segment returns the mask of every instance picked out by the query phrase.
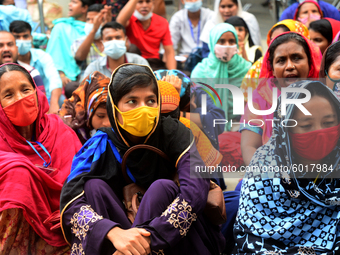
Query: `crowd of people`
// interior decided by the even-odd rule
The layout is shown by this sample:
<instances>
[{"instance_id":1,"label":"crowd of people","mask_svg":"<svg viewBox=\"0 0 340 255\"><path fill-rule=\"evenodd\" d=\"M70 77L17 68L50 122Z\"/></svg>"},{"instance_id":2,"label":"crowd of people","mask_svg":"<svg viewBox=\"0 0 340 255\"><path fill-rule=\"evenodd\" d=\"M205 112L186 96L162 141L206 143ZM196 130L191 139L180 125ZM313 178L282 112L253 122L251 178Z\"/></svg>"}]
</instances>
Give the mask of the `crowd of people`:
<instances>
[{"instance_id":1,"label":"crowd of people","mask_svg":"<svg viewBox=\"0 0 340 255\"><path fill-rule=\"evenodd\" d=\"M142 254L197 254L201 255L242 254L336 254L340 252L340 180L337 175L340 164L340 13L335 7L321 0L302 0L292 3L267 33L267 51L261 44L261 33L256 17L243 9L241 0L215 0L214 11L202 6L202 0L181 0L182 8L167 21L163 2L156 0L120 0L114 1L70 0L68 17L54 20L49 32L46 50L33 43L33 22L27 10L18 8L12 0L0 0L0 254L84 255L89 254L135 255ZM211 170L231 166L239 171L244 167L251 169L284 168L288 171L247 171L234 190L226 188L224 173ZM218 208L227 213L223 223L212 218L208 206L213 194L220 194L224 201ZM243 115L236 110L239 100L244 109ZM295 91L284 95L286 87ZM299 104L286 104L297 100L304 101ZM203 175L198 169L208 169ZM216 193L216 186L224 192Z\"/></svg>"}]
</instances>

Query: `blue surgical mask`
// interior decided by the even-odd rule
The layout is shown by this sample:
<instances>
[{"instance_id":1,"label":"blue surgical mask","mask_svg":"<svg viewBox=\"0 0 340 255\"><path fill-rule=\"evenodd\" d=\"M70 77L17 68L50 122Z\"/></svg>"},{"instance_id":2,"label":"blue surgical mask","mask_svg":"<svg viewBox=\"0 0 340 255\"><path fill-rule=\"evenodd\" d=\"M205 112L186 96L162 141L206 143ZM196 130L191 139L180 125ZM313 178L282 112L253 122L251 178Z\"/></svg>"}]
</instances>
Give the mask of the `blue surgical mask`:
<instances>
[{"instance_id":1,"label":"blue surgical mask","mask_svg":"<svg viewBox=\"0 0 340 255\"><path fill-rule=\"evenodd\" d=\"M202 2L203 1L199 0L195 2L185 2L185 7L184 5L185 9L186 9L190 12L196 12L200 10L202 6Z\"/></svg>"},{"instance_id":2,"label":"blue surgical mask","mask_svg":"<svg viewBox=\"0 0 340 255\"><path fill-rule=\"evenodd\" d=\"M85 34L88 35L90 35L88 34L92 31L93 27L93 24L87 23L85 23L84 30ZM97 40L101 38L101 25L96 32L95 35L94 39Z\"/></svg>"},{"instance_id":3,"label":"blue surgical mask","mask_svg":"<svg viewBox=\"0 0 340 255\"><path fill-rule=\"evenodd\" d=\"M330 76L329 76L327 71L325 71L325 73L329 79L333 82L334 82L333 89L332 89L333 91L340 100L340 79L336 79L338 80L330 78Z\"/></svg>"},{"instance_id":4,"label":"blue surgical mask","mask_svg":"<svg viewBox=\"0 0 340 255\"><path fill-rule=\"evenodd\" d=\"M30 50L32 45L32 41L30 40L21 40L17 39L16 42L17 48L18 46L18 51L19 55L23 55L27 54Z\"/></svg>"},{"instance_id":5,"label":"blue surgical mask","mask_svg":"<svg viewBox=\"0 0 340 255\"><path fill-rule=\"evenodd\" d=\"M125 40L112 40L104 43L103 42L104 48L104 53L109 57L116 60L126 53L126 49Z\"/></svg>"}]
</instances>

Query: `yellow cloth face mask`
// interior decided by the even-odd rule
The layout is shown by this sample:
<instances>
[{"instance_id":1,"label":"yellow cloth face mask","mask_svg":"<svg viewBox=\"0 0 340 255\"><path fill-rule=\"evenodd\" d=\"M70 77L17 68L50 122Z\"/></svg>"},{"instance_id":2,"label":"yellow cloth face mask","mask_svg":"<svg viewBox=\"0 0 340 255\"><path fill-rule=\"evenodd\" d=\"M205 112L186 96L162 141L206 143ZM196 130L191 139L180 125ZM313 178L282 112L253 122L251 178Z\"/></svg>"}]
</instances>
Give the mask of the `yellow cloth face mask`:
<instances>
[{"instance_id":1,"label":"yellow cloth face mask","mask_svg":"<svg viewBox=\"0 0 340 255\"><path fill-rule=\"evenodd\" d=\"M117 117L117 121L121 128L122 128L126 131L132 135L139 137L143 137L149 134L153 128L156 122L156 118L158 117L159 111L157 106L157 108L145 106L139 107L125 112L121 112L115 105L115 109L121 114L123 120L123 124L121 124Z\"/></svg>"}]
</instances>

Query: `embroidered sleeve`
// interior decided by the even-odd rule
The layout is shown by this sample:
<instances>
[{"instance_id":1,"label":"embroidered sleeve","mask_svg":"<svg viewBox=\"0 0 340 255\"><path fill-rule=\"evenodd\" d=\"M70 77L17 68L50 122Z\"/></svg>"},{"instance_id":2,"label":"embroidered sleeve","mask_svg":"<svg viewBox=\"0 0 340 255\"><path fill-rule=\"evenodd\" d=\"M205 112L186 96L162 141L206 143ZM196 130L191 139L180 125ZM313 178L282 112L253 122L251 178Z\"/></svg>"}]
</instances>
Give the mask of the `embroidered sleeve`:
<instances>
[{"instance_id":1,"label":"embroidered sleeve","mask_svg":"<svg viewBox=\"0 0 340 255\"><path fill-rule=\"evenodd\" d=\"M71 229L73 234L81 241L86 237L88 231L90 226L89 225L90 223L94 223L99 220L104 218L103 217L98 215L91 207L90 205L86 205L81 207L79 212L74 213L74 214L70 222L73 225Z\"/></svg>"},{"instance_id":2,"label":"embroidered sleeve","mask_svg":"<svg viewBox=\"0 0 340 255\"><path fill-rule=\"evenodd\" d=\"M187 234L189 230L192 223L192 222L196 221L197 217L196 213L192 213L192 207L184 200L186 199L181 199L177 197L168 207L162 214L163 215L160 216L169 218L165 221L172 225L179 230L180 235L183 237Z\"/></svg>"}]
</instances>

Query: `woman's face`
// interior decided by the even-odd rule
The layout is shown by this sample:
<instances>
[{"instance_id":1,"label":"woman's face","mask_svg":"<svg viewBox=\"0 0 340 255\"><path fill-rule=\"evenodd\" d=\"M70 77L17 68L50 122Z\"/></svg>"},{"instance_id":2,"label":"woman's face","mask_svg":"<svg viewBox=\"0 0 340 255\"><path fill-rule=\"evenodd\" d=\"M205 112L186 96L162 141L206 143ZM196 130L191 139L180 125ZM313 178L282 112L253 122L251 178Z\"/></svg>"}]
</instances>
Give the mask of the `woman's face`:
<instances>
[{"instance_id":1,"label":"woman's face","mask_svg":"<svg viewBox=\"0 0 340 255\"><path fill-rule=\"evenodd\" d=\"M0 102L2 107L4 108L27 96L32 95L30 94L35 93L35 89L28 79L27 78L22 72L18 71L11 71L3 74L0 80ZM36 98L37 100L37 95Z\"/></svg>"},{"instance_id":2,"label":"woman's face","mask_svg":"<svg viewBox=\"0 0 340 255\"><path fill-rule=\"evenodd\" d=\"M275 38L277 36L285 32L288 32L285 30L281 27L280 27L276 29L272 32L270 39L271 40Z\"/></svg>"},{"instance_id":3,"label":"woman's face","mask_svg":"<svg viewBox=\"0 0 340 255\"><path fill-rule=\"evenodd\" d=\"M223 21L224 21L233 16L236 16L238 11L238 5L236 4L231 0L221 0L221 1L219 5L219 11L222 17Z\"/></svg>"},{"instance_id":4,"label":"woman's face","mask_svg":"<svg viewBox=\"0 0 340 255\"><path fill-rule=\"evenodd\" d=\"M315 4L307 2L307 3L302 4L300 7L299 14L298 18L307 18L313 14L313 15L317 15L321 16L321 15L318 8Z\"/></svg>"},{"instance_id":5,"label":"woman's face","mask_svg":"<svg viewBox=\"0 0 340 255\"><path fill-rule=\"evenodd\" d=\"M310 40L316 44L320 49L321 53L323 54L325 50L326 50L329 45L328 40L318 32L314 31L313 29L309 29L310 35Z\"/></svg>"},{"instance_id":6,"label":"woman's face","mask_svg":"<svg viewBox=\"0 0 340 255\"><path fill-rule=\"evenodd\" d=\"M335 108L326 98L315 95L307 102L302 105L312 114L310 115L305 115L301 110L297 109L292 118L298 122L297 126L291 128L291 132L300 134L310 132L317 130L328 128L338 125L338 120L337 113Z\"/></svg>"},{"instance_id":7,"label":"woman's face","mask_svg":"<svg viewBox=\"0 0 340 255\"><path fill-rule=\"evenodd\" d=\"M236 39L233 33L231 32L226 32L224 33L223 33L219 39L216 44L222 45L225 46L231 46L236 44Z\"/></svg>"},{"instance_id":8,"label":"woman's face","mask_svg":"<svg viewBox=\"0 0 340 255\"><path fill-rule=\"evenodd\" d=\"M244 42L245 38L247 34L247 32L245 28L245 27L240 26L236 26L235 28L236 30L239 42Z\"/></svg>"},{"instance_id":9,"label":"woman's face","mask_svg":"<svg viewBox=\"0 0 340 255\"><path fill-rule=\"evenodd\" d=\"M328 75L326 78L326 84L329 88L333 90L334 84L335 83L328 78L329 75L329 77L335 80L339 80L340 78L340 54L331 65L328 70Z\"/></svg>"},{"instance_id":10,"label":"woman's face","mask_svg":"<svg viewBox=\"0 0 340 255\"><path fill-rule=\"evenodd\" d=\"M91 123L92 127L97 130L98 129L104 127L111 127L111 125L108 116L106 108L107 107L99 106L94 113L92 118Z\"/></svg>"},{"instance_id":11,"label":"woman's face","mask_svg":"<svg viewBox=\"0 0 340 255\"><path fill-rule=\"evenodd\" d=\"M117 105L117 107L121 112L125 112L137 108L144 106L147 106L156 108L158 105L157 101L157 97L155 93L152 85L149 86L145 88L136 88L131 91L125 95L121 98ZM116 111L116 116L118 117L118 121L122 124L123 124L123 120L121 115L120 113Z\"/></svg>"},{"instance_id":12,"label":"woman's face","mask_svg":"<svg viewBox=\"0 0 340 255\"><path fill-rule=\"evenodd\" d=\"M289 41L278 46L274 52L273 61L273 75L278 79L280 87L286 87L293 83L297 81L297 79L307 78L309 73L309 63L307 55L302 46L298 43L294 41Z\"/></svg>"}]
</instances>

